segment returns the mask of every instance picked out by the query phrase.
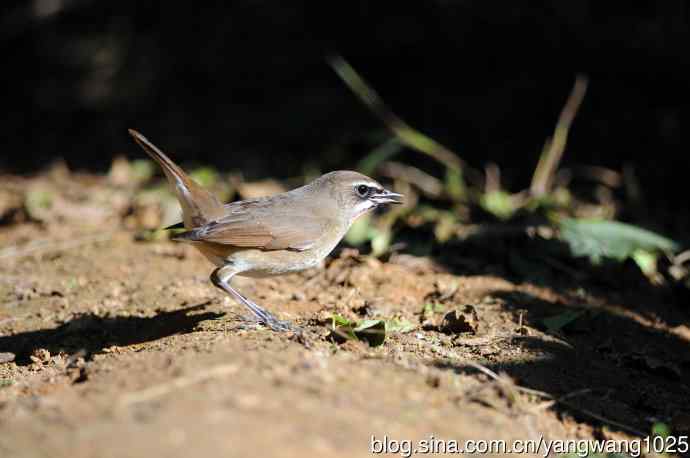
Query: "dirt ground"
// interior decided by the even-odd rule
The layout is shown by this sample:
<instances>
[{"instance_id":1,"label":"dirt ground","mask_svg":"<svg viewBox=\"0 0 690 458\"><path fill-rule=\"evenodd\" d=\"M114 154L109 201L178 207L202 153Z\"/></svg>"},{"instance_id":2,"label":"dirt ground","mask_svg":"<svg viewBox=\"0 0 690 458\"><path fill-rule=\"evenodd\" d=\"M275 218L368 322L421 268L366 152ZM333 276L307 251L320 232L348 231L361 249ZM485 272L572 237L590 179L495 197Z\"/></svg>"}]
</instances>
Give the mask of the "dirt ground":
<instances>
[{"instance_id":1,"label":"dirt ground","mask_svg":"<svg viewBox=\"0 0 690 458\"><path fill-rule=\"evenodd\" d=\"M27 188L55 181L3 177L4 214L0 228L0 457L245 456L369 456L370 439L497 439L630 438L649 433L654 422L667 424L675 436L690 433L690 309L673 293L633 276L612 284L561 276L546 284L499 274L478 251L465 251L461 242L444 247L443 258L457 257L455 264L399 252L379 261L348 249L337 251L322 268L275 279L236 279L235 286L252 299L306 329L303 336L274 332L243 320L244 310L207 281L213 267L191 247L166 241L141 240L129 226L131 194L116 187L99 197L104 178L83 176L62 188L61 198L53 198L50 213L22 217L12 199ZM363 341L332 339L331 318L335 313L351 319L381 318L414 324L413 328L387 334L383 345L373 347ZM543 320L572 310L580 315L567 327L549 330ZM458 319L454 326L446 315L455 310Z\"/></svg>"}]
</instances>

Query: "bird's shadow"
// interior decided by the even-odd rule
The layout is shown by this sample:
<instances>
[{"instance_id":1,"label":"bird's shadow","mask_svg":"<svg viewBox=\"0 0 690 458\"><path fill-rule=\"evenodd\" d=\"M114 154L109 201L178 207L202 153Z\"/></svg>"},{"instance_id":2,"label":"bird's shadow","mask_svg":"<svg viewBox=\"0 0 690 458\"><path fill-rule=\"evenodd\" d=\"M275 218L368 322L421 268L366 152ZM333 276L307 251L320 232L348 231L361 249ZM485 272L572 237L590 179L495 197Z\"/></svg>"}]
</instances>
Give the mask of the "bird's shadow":
<instances>
[{"instance_id":1,"label":"bird's shadow","mask_svg":"<svg viewBox=\"0 0 690 458\"><path fill-rule=\"evenodd\" d=\"M38 348L46 349L52 354L63 352L70 354L82 352L86 359L108 347L115 346L125 346L153 341L173 335L193 332L200 322L223 317L223 313L211 312L195 313L205 308L208 302L169 312L162 312L150 317L119 316L103 317L93 314L81 314L55 328L28 331L0 337L0 348L4 352L15 353L15 362L19 365L31 364L31 353Z\"/></svg>"}]
</instances>

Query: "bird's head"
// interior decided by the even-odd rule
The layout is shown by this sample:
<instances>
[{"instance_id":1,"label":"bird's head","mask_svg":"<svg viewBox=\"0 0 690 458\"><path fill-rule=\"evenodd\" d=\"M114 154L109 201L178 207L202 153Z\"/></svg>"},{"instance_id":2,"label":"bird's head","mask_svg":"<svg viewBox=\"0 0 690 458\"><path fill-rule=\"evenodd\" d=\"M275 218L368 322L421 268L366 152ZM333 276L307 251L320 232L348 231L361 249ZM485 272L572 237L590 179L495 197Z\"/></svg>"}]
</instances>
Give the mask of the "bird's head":
<instances>
[{"instance_id":1,"label":"bird's head","mask_svg":"<svg viewBox=\"0 0 690 458\"><path fill-rule=\"evenodd\" d=\"M351 171L335 171L322 176L314 182L316 192L326 195L337 203L338 211L351 222L363 214L377 207L387 204L403 204L403 195L387 190L378 182L362 174Z\"/></svg>"}]
</instances>

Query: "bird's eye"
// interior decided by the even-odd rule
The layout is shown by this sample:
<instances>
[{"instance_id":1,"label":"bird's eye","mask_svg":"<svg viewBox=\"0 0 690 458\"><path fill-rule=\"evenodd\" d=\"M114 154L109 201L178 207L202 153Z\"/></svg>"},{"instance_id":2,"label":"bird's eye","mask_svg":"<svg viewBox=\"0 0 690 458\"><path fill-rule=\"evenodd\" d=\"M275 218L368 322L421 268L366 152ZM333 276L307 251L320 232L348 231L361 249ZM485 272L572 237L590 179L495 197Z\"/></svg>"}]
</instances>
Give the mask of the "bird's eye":
<instances>
[{"instance_id":1,"label":"bird's eye","mask_svg":"<svg viewBox=\"0 0 690 458\"><path fill-rule=\"evenodd\" d=\"M370 188L363 184L357 186L356 189L357 194L361 197L364 198L368 196L370 192Z\"/></svg>"}]
</instances>

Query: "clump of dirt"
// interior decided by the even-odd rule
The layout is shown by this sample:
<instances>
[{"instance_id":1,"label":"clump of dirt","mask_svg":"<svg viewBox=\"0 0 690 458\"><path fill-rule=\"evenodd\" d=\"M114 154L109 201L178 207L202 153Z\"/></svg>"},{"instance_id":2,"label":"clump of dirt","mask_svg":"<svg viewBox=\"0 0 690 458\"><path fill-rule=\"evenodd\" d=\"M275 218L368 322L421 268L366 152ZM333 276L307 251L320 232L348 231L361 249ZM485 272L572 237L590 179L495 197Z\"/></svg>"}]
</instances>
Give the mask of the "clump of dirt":
<instances>
[{"instance_id":1,"label":"clump of dirt","mask_svg":"<svg viewBox=\"0 0 690 458\"><path fill-rule=\"evenodd\" d=\"M27 180L7 176L0 241L0 449L8 456L201 456L205 454L318 456L366 455L374 439L496 439L629 438L650 433L653 423L665 423L674 435L686 431L690 407L690 318L667 291L640 283L616 290L561 277L545 285L478 272L455 270L455 264L398 253L383 261L347 248L336 253L321 268L290 276L260 280L237 278L237 288L284 319L295 320L305 331L303 336L276 333L243 320L246 311L207 281L213 267L190 246L174 244L161 237L141 237L142 223L135 222L137 194L112 177L71 176L68 181L59 173ZM335 315L351 321L384 320L386 336L378 347L350 337L339 344L328 338ZM443 259L463 255L461 245L451 245ZM38 189L46 191L28 205L27 196Z\"/></svg>"}]
</instances>

